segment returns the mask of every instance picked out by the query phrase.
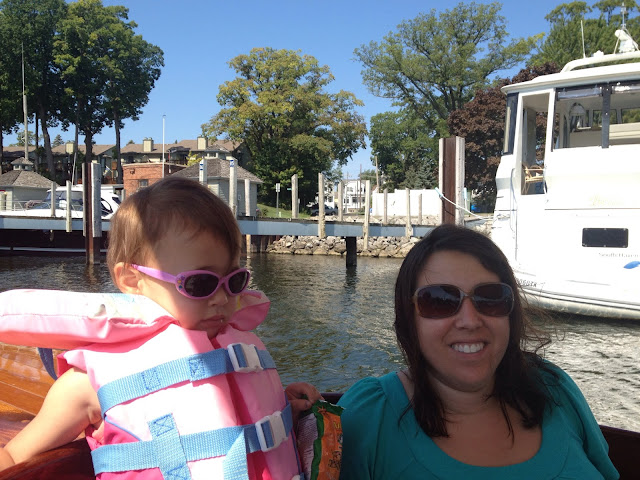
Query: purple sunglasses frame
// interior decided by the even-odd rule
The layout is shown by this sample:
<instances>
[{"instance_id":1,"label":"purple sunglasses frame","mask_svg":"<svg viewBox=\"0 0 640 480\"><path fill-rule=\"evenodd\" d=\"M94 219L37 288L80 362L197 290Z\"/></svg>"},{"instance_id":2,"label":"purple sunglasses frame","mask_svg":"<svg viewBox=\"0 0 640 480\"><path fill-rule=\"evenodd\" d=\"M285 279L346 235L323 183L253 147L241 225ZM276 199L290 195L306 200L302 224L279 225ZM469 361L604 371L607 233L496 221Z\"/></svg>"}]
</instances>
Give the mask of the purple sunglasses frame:
<instances>
[{"instance_id":1,"label":"purple sunglasses frame","mask_svg":"<svg viewBox=\"0 0 640 480\"><path fill-rule=\"evenodd\" d=\"M226 292L231 296L236 296L243 292L248 286L250 278L250 274L249 270L242 268L233 271L223 277L221 277L213 272L205 270L195 270L182 272L174 276L166 272L154 268L131 264L131 267L155 279L169 283L173 283L180 294L188 298L198 300L210 298L224 285ZM213 291L208 295L200 297L192 296L186 292L183 285L186 278L193 275L201 275L201 274L214 276L218 281L218 283ZM246 283L240 292L235 293L230 290L228 280L239 273L246 273Z\"/></svg>"}]
</instances>

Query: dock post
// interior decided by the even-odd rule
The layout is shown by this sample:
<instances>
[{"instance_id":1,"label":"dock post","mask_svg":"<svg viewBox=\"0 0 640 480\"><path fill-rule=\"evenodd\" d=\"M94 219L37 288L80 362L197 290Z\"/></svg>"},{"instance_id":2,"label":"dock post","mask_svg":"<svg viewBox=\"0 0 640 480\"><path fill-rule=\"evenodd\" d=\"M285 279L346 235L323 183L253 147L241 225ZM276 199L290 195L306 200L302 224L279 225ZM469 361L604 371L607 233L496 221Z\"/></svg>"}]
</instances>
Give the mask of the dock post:
<instances>
[{"instance_id":1,"label":"dock post","mask_svg":"<svg viewBox=\"0 0 640 480\"><path fill-rule=\"evenodd\" d=\"M357 265L357 241L356 237L346 237L346 267L353 267Z\"/></svg>"},{"instance_id":2,"label":"dock post","mask_svg":"<svg viewBox=\"0 0 640 480\"><path fill-rule=\"evenodd\" d=\"M418 225L422 225L423 221L422 216L422 195L421 192L418 196Z\"/></svg>"},{"instance_id":3,"label":"dock post","mask_svg":"<svg viewBox=\"0 0 640 480\"><path fill-rule=\"evenodd\" d=\"M343 221L344 198L343 196L344 190L344 183L341 179L338 184L338 195L339 199L338 212L338 220L339 222Z\"/></svg>"},{"instance_id":4,"label":"dock post","mask_svg":"<svg viewBox=\"0 0 640 480\"><path fill-rule=\"evenodd\" d=\"M244 182L245 198L244 215L248 217L250 216L254 216L255 212L252 212L251 205L251 189L250 180L245 178Z\"/></svg>"},{"instance_id":5,"label":"dock post","mask_svg":"<svg viewBox=\"0 0 640 480\"><path fill-rule=\"evenodd\" d=\"M237 218L238 213L237 202L237 192L236 194L237 186L237 174L235 166L235 161L234 157L230 157L229 164L229 206L233 212L233 216Z\"/></svg>"},{"instance_id":6,"label":"dock post","mask_svg":"<svg viewBox=\"0 0 640 480\"><path fill-rule=\"evenodd\" d=\"M291 202L292 219L297 219L299 214L298 191L298 175L294 174L291 178L291 189L292 195Z\"/></svg>"},{"instance_id":7,"label":"dock post","mask_svg":"<svg viewBox=\"0 0 640 480\"><path fill-rule=\"evenodd\" d=\"M66 232L68 233L72 232L72 225L71 218L72 220L71 211L71 202L68 200L67 202L65 214L66 220L65 226L66 228ZM71 199L72 191L72 182L68 180L66 182L66 195L67 199Z\"/></svg>"},{"instance_id":8,"label":"dock post","mask_svg":"<svg viewBox=\"0 0 640 480\"><path fill-rule=\"evenodd\" d=\"M441 218L441 222L460 225L464 223L464 213L455 205L462 205L464 201L463 191L464 187L464 178L465 174L464 170L465 142L464 138L455 136L439 140L440 155L439 156L439 182L440 190L444 199L449 199L442 201Z\"/></svg>"},{"instance_id":9,"label":"dock post","mask_svg":"<svg viewBox=\"0 0 640 480\"><path fill-rule=\"evenodd\" d=\"M318 216L318 237L323 240L326 236L325 224L325 220L324 201L325 201L324 194L324 177L322 173L318 173L318 186L319 190L318 197L318 209L319 207Z\"/></svg>"},{"instance_id":10,"label":"dock post","mask_svg":"<svg viewBox=\"0 0 640 480\"><path fill-rule=\"evenodd\" d=\"M51 217L55 217L56 204L56 190L57 184L54 180L51 183L51 192L50 196L51 200L50 211L50 215ZM70 199L68 198L66 203L70 203Z\"/></svg>"},{"instance_id":11,"label":"dock post","mask_svg":"<svg viewBox=\"0 0 640 480\"><path fill-rule=\"evenodd\" d=\"M410 196L410 189L406 187L406 215L405 236L409 239L412 235L411 219Z\"/></svg>"},{"instance_id":12,"label":"dock post","mask_svg":"<svg viewBox=\"0 0 640 480\"><path fill-rule=\"evenodd\" d=\"M363 228L363 250L368 251L369 226L370 220L370 199L371 181L366 179L365 184L365 212Z\"/></svg>"},{"instance_id":13,"label":"dock post","mask_svg":"<svg viewBox=\"0 0 640 480\"><path fill-rule=\"evenodd\" d=\"M386 187L384 190L383 211L383 218L382 222L385 226L388 222L388 190Z\"/></svg>"}]
</instances>

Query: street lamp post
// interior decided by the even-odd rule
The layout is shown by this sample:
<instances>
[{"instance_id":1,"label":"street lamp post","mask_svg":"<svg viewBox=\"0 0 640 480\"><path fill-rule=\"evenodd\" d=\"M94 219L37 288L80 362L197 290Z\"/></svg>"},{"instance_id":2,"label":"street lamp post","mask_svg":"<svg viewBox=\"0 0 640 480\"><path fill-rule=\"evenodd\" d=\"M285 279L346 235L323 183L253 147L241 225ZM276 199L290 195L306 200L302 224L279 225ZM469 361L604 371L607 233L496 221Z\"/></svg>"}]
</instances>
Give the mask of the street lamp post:
<instances>
[{"instance_id":1,"label":"street lamp post","mask_svg":"<svg viewBox=\"0 0 640 480\"><path fill-rule=\"evenodd\" d=\"M162 118L163 120L162 142L162 178L164 178L165 174L165 121L166 115L163 114Z\"/></svg>"}]
</instances>

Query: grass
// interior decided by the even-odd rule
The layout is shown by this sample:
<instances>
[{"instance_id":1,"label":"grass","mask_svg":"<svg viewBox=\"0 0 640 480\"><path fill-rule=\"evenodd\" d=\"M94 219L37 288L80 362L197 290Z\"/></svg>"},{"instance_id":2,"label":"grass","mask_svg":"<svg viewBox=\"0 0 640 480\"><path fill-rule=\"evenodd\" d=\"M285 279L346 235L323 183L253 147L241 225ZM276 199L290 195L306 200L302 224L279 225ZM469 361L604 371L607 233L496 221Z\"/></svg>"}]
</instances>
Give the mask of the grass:
<instances>
[{"instance_id":1,"label":"grass","mask_svg":"<svg viewBox=\"0 0 640 480\"><path fill-rule=\"evenodd\" d=\"M291 208L283 208L281 207L277 210L275 206L267 205L258 203L258 208L263 212L265 212L265 217L270 218L291 218ZM298 213L298 219L307 218L311 216L307 213L303 211Z\"/></svg>"}]
</instances>

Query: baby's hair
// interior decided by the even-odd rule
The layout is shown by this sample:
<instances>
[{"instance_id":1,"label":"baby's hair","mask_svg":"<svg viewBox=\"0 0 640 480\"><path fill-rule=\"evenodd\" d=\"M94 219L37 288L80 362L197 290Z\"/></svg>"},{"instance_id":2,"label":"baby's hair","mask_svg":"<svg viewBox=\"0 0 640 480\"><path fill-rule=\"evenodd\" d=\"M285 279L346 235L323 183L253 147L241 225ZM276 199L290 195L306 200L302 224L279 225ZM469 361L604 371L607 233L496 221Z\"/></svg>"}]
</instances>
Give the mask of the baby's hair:
<instances>
[{"instance_id":1,"label":"baby's hair","mask_svg":"<svg viewBox=\"0 0 640 480\"><path fill-rule=\"evenodd\" d=\"M144 264L151 250L171 230L186 230L196 234L207 232L224 243L229 251L230 258L234 259L239 256L241 249L241 234L235 218L227 204L199 182L182 177L171 176L140 190L126 199L111 219L108 240L107 265L113 277L113 267L120 262L128 264Z\"/></svg>"}]
</instances>

